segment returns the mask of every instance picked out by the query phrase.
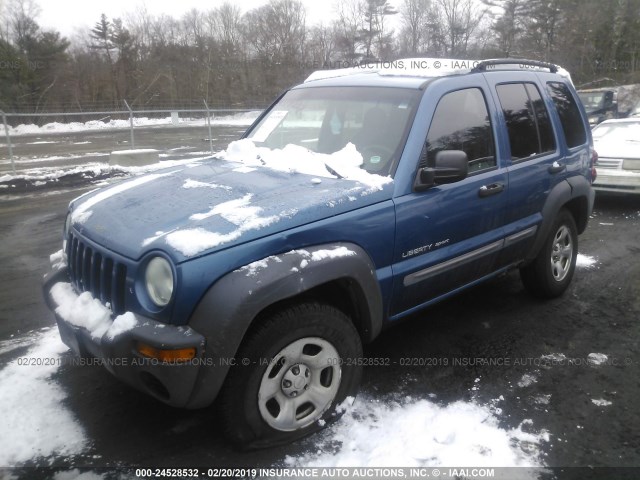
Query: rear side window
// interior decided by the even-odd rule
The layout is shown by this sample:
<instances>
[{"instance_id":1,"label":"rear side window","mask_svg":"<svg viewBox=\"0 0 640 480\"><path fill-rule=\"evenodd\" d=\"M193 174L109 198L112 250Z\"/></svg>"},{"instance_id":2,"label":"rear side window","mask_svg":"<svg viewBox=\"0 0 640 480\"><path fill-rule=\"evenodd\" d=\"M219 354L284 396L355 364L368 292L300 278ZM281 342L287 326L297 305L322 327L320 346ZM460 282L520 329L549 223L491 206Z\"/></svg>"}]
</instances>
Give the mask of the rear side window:
<instances>
[{"instance_id":1,"label":"rear side window","mask_svg":"<svg viewBox=\"0 0 640 480\"><path fill-rule=\"evenodd\" d=\"M550 82L546 85L558 112L568 147L570 148L585 144L587 136L582 118L575 100L569 89L565 84L558 82Z\"/></svg>"},{"instance_id":2,"label":"rear side window","mask_svg":"<svg viewBox=\"0 0 640 480\"><path fill-rule=\"evenodd\" d=\"M435 157L438 152L444 150L461 150L466 153L469 161L469 173L475 172L492 168L496 166L496 162L493 136L488 112L484 96L481 90L477 88L470 88L449 93L442 97L438 104L428 133L426 146L427 156L426 166L431 166L435 164Z\"/></svg>"},{"instance_id":3,"label":"rear side window","mask_svg":"<svg viewBox=\"0 0 640 480\"><path fill-rule=\"evenodd\" d=\"M552 128L548 112L536 85L531 83L499 84L497 90L506 123L511 149L512 160L521 160L541 154L554 151L556 147Z\"/></svg>"}]
</instances>

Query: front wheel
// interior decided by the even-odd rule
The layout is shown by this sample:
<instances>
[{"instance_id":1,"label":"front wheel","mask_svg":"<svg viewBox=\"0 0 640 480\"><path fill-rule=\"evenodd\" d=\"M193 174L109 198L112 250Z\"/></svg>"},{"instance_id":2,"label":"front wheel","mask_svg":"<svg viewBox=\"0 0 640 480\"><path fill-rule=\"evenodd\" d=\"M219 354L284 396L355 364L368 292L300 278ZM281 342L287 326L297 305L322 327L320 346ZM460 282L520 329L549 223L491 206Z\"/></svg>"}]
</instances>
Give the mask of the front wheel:
<instances>
[{"instance_id":1,"label":"front wheel","mask_svg":"<svg viewBox=\"0 0 640 480\"><path fill-rule=\"evenodd\" d=\"M571 282L575 269L578 250L578 236L574 218L568 210L562 208L556 219L550 233L538 255L532 263L520 269L521 278L526 289L535 296L543 298L554 298L563 294Z\"/></svg>"},{"instance_id":2,"label":"front wheel","mask_svg":"<svg viewBox=\"0 0 640 480\"><path fill-rule=\"evenodd\" d=\"M266 319L247 336L236 357L236 364L231 368L221 395L222 418L227 436L236 444L245 448L261 448L289 442L318 430L340 416L336 409L348 396L355 396L361 377L361 363L353 360L362 357L362 345L357 331L347 316L333 307L315 303L306 303L285 309Z\"/></svg>"}]
</instances>

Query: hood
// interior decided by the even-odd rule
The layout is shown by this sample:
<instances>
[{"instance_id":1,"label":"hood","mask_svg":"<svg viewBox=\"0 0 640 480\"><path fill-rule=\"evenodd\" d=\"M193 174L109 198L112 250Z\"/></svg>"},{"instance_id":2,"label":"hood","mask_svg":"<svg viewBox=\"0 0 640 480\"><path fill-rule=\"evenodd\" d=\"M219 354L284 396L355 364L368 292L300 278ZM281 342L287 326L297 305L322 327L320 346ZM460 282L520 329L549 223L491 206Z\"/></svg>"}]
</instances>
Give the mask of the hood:
<instances>
[{"instance_id":1,"label":"hood","mask_svg":"<svg viewBox=\"0 0 640 480\"><path fill-rule=\"evenodd\" d=\"M392 181L371 185L357 181L337 178L316 177L307 174L282 172L265 167L250 167L220 159L213 159L133 178L84 195L71 203L71 215L73 228L85 237L119 254L135 260L151 250L164 250L177 263L202 254L224 249L242 243L389 199L392 195Z\"/></svg>"},{"instance_id":2,"label":"hood","mask_svg":"<svg viewBox=\"0 0 640 480\"><path fill-rule=\"evenodd\" d=\"M625 140L621 138L612 138L608 139L594 139L594 148L600 158L640 158L640 141L629 140Z\"/></svg>"}]
</instances>

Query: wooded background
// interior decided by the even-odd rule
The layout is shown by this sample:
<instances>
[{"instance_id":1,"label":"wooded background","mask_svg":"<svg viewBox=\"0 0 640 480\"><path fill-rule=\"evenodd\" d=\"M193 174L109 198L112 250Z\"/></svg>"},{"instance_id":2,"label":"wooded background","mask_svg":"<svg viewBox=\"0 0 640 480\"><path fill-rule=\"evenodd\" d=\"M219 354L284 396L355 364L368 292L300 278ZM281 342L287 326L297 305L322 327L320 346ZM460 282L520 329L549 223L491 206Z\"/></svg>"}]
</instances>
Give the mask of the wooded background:
<instances>
[{"instance_id":1,"label":"wooded background","mask_svg":"<svg viewBox=\"0 0 640 480\"><path fill-rule=\"evenodd\" d=\"M640 0L399 0L396 7L384 0L337 0L332 18L320 24L307 17L303 4L296 0L274 0L245 13L231 2L209 10L191 10L180 18L151 15L142 7L121 18L98 17L94 26L70 41L58 32L38 25L39 7L35 0L0 0L0 109L8 112L79 111L123 108L123 98L134 108L201 108L203 98L213 107L258 107L265 106L284 89L304 79L310 72L324 68L339 68L367 61L384 61L417 56L464 58L519 57L556 62L569 70L577 86L588 85L640 83L640 58L636 58L640 42Z\"/></svg>"}]
</instances>

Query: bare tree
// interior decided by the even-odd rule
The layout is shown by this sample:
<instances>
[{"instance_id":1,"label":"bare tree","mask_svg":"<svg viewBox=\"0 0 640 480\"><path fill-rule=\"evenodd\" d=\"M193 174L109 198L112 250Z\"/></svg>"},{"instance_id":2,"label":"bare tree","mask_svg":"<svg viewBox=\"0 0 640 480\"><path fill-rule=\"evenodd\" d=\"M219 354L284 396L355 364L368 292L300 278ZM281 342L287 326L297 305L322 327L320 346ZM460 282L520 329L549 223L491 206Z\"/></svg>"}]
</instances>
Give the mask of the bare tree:
<instances>
[{"instance_id":1,"label":"bare tree","mask_svg":"<svg viewBox=\"0 0 640 480\"><path fill-rule=\"evenodd\" d=\"M334 60L336 44L336 26L330 27L321 24L310 28L307 47L307 53L315 68L321 68L330 66Z\"/></svg>"},{"instance_id":2,"label":"bare tree","mask_svg":"<svg viewBox=\"0 0 640 480\"><path fill-rule=\"evenodd\" d=\"M495 37L496 45L501 55L507 57L518 55L518 44L525 28L528 4L525 0L482 0L485 5L490 9L489 14L495 18L492 27Z\"/></svg>"},{"instance_id":3,"label":"bare tree","mask_svg":"<svg viewBox=\"0 0 640 480\"><path fill-rule=\"evenodd\" d=\"M277 62L288 62L300 59L304 48L304 43L306 36L305 11L301 2L297 0L271 0L268 4L251 11L245 15L245 35L252 47L259 57Z\"/></svg>"},{"instance_id":4,"label":"bare tree","mask_svg":"<svg viewBox=\"0 0 640 480\"><path fill-rule=\"evenodd\" d=\"M431 0L404 0L399 9L401 26L399 38L400 50L403 55L417 55L421 54L434 53L433 42L438 29L437 14Z\"/></svg>"},{"instance_id":5,"label":"bare tree","mask_svg":"<svg viewBox=\"0 0 640 480\"><path fill-rule=\"evenodd\" d=\"M486 13L486 9L480 9L474 0L437 0L437 2L443 22L443 37L446 56L455 57L466 54L472 37L481 23Z\"/></svg>"},{"instance_id":6,"label":"bare tree","mask_svg":"<svg viewBox=\"0 0 640 480\"><path fill-rule=\"evenodd\" d=\"M33 0L9 0L7 3L3 12L6 16L6 21L8 24L8 32L11 39L18 46L22 43L29 37L35 37L39 28L36 21L41 12L39 5Z\"/></svg>"},{"instance_id":7,"label":"bare tree","mask_svg":"<svg viewBox=\"0 0 640 480\"><path fill-rule=\"evenodd\" d=\"M209 12L208 19L210 26L210 34L218 43L222 54L229 57L239 54L242 48L242 14L239 7L229 2L225 3Z\"/></svg>"},{"instance_id":8,"label":"bare tree","mask_svg":"<svg viewBox=\"0 0 640 480\"><path fill-rule=\"evenodd\" d=\"M341 60L353 63L357 62L361 56L360 49L360 32L364 27L364 17L365 7L362 0L341 0L334 6L338 17L334 24L334 29L336 47L340 54Z\"/></svg>"}]
</instances>

